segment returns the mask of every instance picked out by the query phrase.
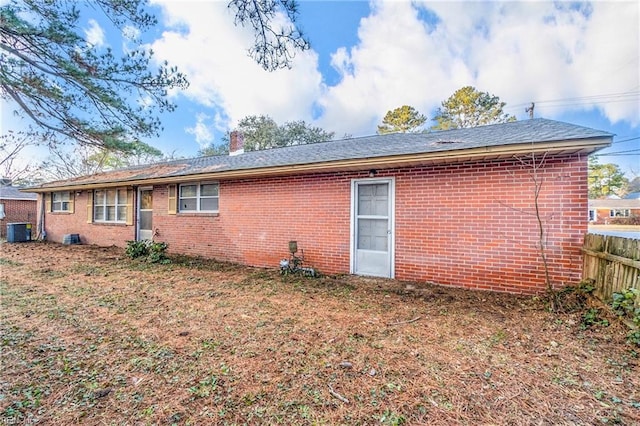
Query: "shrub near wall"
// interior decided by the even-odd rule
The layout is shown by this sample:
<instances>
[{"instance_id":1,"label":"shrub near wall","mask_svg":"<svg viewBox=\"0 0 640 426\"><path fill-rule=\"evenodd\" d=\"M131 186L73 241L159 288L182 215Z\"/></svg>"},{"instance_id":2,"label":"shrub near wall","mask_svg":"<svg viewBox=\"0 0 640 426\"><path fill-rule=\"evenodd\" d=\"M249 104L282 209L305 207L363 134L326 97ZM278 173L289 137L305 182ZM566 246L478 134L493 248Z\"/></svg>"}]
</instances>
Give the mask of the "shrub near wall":
<instances>
[{"instance_id":1,"label":"shrub near wall","mask_svg":"<svg viewBox=\"0 0 640 426\"><path fill-rule=\"evenodd\" d=\"M609 224L614 225L638 226L640 226L640 216L638 215L633 215L629 217L620 217L610 218L608 222Z\"/></svg>"}]
</instances>

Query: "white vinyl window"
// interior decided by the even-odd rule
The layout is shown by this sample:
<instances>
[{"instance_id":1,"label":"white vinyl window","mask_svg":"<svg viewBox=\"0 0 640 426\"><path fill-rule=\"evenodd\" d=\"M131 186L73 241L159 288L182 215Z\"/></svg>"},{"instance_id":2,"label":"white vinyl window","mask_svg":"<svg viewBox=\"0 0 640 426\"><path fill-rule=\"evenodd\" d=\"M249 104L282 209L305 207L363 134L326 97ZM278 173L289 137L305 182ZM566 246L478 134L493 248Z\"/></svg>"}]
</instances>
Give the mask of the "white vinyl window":
<instances>
[{"instance_id":1,"label":"white vinyl window","mask_svg":"<svg viewBox=\"0 0 640 426\"><path fill-rule=\"evenodd\" d=\"M219 204L219 187L218 183L194 183L192 184L181 184L179 190L179 212L204 212L206 213L218 212Z\"/></svg>"},{"instance_id":2,"label":"white vinyl window","mask_svg":"<svg viewBox=\"0 0 640 426\"><path fill-rule=\"evenodd\" d=\"M610 217L629 217L630 215L630 210L628 209L611 209L610 212Z\"/></svg>"},{"instance_id":3,"label":"white vinyl window","mask_svg":"<svg viewBox=\"0 0 640 426\"><path fill-rule=\"evenodd\" d=\"M66 191L67 192L56 192L52 193L52 202L51 206L52 212L69 212L71 204L71 196L70 192Z\"/></svg>"},{"instance_id":4,"label":"white vinyl window","mask_svg":"<svg viewBox=\"0 0 640 426\"><path fill-rule=\"evenodd\" d=\"M94 214L93 218L95 222L120 222L125 223L127 219L127 189L108 189L106 190L98 190L94 191Z\"/></svg>"}]
</instances>

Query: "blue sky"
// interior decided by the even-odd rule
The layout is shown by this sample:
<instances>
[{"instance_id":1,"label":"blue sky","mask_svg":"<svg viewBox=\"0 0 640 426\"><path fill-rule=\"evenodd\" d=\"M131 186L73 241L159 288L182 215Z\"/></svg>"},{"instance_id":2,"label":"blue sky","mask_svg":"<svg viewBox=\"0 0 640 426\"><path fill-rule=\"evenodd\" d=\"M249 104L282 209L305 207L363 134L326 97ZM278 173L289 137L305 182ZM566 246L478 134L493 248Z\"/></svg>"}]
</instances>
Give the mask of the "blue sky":
<instances>
[{"instance_id":1,"label":"blue sky","mask_svg":"<svg viewBox=\"0 0 640 426\"><path fill-rule=\"evenodd\" d=\"M222 135L246 115L267 114L280 123L301 119L337 134L372 135L386 111L407 104L432 119L439 104L461 87L470 85L499 97L507 103L506 112L526 120L526 106L535 101L535 116L565 121L615 133L614 145L601 154L637 150L630 153L601 157L601 162L615 162L631 176L640 174L640 27L638 2L547 2L311 1L301 1L299 24L310 40L312 50L296 56L292 69L266 73L246 55L253 39L250 29L236 28L225 1L202 1L152 0L160 25L142 37L155 51L157 58L178 66L192 82L189 90L170 94L179 106L176 112L162 117L166 126L160 137L144 141L175 156L194 156L200 147L221 142ZM103 25L96 15L96 22L86 20L85 29L99 44L119 48L123 43L121 35Z\"/></svg>"}]
</instances>

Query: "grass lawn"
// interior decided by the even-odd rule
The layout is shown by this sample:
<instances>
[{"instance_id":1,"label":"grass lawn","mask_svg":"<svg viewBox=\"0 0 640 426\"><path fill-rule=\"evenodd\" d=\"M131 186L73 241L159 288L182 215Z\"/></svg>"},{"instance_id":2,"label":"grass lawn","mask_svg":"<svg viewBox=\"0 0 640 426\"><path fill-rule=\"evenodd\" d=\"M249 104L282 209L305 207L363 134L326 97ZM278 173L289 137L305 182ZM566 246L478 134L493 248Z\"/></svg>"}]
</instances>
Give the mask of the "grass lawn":
<instances>
[{"instance_id":1,"label":"grass lawn","mask_svg":"<svg viewBox=\"0 0 640 426\"><path fill-rule=\"evenodd\" d=\"M640 349L625 342L626 328L603 312L600 317L582 319L585 309L559 314L549 313L539 298L418 285L418 291L407 291L407 282L346 276L317 278L281 277L277 272L195 259L176 259L169 265L152 265L127 259L123 249L41 243L5 244L0 245L1 341L0 424L118 424L221 424L407 425L640 424ZM566 300L573 304L580 299L574 293Z\"/></svg>"}]
</instances>

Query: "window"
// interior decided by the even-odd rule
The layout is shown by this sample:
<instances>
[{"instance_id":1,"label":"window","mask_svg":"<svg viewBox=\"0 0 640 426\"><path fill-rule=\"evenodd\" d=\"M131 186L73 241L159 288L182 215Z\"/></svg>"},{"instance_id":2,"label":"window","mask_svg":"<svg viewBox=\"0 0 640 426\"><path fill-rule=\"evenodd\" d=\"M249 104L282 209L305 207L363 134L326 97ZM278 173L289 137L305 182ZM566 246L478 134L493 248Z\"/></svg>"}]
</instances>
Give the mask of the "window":
<instances>
[{"instance_id":1,"label":"window","mask_svg":"<svg viewBox=\"0 0 640 426\"><path fill-rule=\"evenodd\" d=\"M0 220L4 219L5 217L5 207L4 203L0 203Z\"/></svg>"},{"instance_id":2,"label":"window","mask_svg":"<svg viewBox=\"0 0 640 426\"><path fill-rule=\"evenodd\" d=\"M611 209L610 212L610 217L629 217L630 215L630 210L628 209Z\"/></svg>"},{"instance_id":3,"label":"window","mask_svg":"<svg viewBox=\"0 0 640 426\"><path fill-rule=\"evenodd\" d=\"M52 197L51 212L71 212L71 195L68 191L66 192L56 192L52 193Z\"/></svg>"},{"instance_id":4,"label":"window","mask_svg":"<svg viewBox=\"0 0 640 426\"><path fill-rule=\"evenodd\" d=\"M199 183L195 184L186 184L180 185L179 194L179 212L218 212L219 202L219 187L218 183Z\"/></svg>"},{"instance_id":5,"label":"window","mask_svg":"<svg viewBox=\"0 0 640 426\"><path fill-rule=\"evenodd\" d=\"M106 190L95 190L93 199L94 205L94 213L93 220L96 222L120 222L125 223L127 220L127 189L108 189Z\"/></svg>"}]
</instances>

